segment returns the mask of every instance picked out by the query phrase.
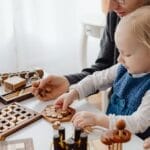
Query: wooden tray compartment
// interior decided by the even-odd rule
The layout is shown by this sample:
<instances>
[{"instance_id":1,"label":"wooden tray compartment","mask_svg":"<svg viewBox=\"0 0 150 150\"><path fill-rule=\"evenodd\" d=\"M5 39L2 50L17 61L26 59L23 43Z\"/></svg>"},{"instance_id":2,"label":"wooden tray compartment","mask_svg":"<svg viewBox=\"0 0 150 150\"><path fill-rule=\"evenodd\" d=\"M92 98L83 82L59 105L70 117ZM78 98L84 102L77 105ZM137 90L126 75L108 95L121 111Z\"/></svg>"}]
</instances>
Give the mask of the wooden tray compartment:
<instances>
[{"instance_id":1,"label":"wooden tray compartment","mask_svg":"<svg viewBox=\"0 0 150 150\"><path fill-rule=\"evenodd\" d=\"M9 104L9 103L22 101L29 98L33 97L33 94L31 92L31 86L27 86L29 87L26 87L20 90L15 91L5 94L1 95L0 97L0 101L5 104Z\"/></svg>"}]
</instances>

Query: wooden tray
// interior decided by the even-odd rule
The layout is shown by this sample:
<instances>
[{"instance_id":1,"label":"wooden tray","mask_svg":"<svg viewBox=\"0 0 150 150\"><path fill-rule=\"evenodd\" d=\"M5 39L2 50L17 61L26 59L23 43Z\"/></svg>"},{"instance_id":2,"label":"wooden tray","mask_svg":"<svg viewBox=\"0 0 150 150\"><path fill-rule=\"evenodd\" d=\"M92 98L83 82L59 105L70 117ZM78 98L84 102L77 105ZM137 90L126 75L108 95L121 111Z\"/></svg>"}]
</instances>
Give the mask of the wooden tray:
<instances>
[{"instance_id":1,"label":"wooden tray","mask_svg":"<svg viewBox=\"0 0 150 150\"><path fill-rule=\"evenodd\" d=\"M2 140L9 135L22 128L31 123L32 123L37 120L41 118L41 114L38 113L17 103L13 103L11 104L6 106L0 109L0 140Z\"/></svg>"},{"instance_id":2,"label":"wooden tray","mask_svg":"<svg viewBox=\"0 0 150 150\"><path fill-rule=\"evenodd\" d=\"M67 111L68 111L68 114L67 115L63 115L63 117L61 118L57 118L57 116L61 114L60 111L61 113L61 109L58 109L54 110L54 106L52 105L48 105L48 107L47 105L43 111L42 110L42 115L45 119L51 123L52 123L56 121L65 122L70 121L72 117L75 113L75 109L74 109L70 107L69 107ZM51 115L50 114L54 112L56 115L55 117L51 117Z\"/></svg>"},{"instance_id":3,"label":"wooden tray","mask_svg":"<svg viewBox=\"0 0 150 150\"><path fill-rule=\"evenodd\" d=\"M6 141L0 142L0 150L34 150L33 141L30 137L29 139L22 139L18 140Z\"/></svg>"},{"instance_id":4,"label":"wooden tray","mask_svg":"<svg viewBox=\"0 0 150 150\"><path fill-rule=\"evenodd\" d=\"M1 95L0 97L0 101L5 104L9 104L9 103L22 101L29 98L33 97L33 94L31 92L31 86L27 86L29 87L21 88L23 89L19 90L5 94Z\"/></svg>"}]
</instances>

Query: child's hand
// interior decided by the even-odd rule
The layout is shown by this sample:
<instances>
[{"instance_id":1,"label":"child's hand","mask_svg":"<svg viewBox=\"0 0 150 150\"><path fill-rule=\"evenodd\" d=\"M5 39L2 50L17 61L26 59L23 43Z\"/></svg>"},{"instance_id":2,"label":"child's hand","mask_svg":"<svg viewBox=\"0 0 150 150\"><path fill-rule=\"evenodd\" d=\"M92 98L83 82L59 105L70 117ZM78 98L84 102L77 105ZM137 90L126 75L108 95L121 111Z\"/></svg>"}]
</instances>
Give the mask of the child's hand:
<instances>
[{"instance_id":1,"label":"child's hand","mask_svg":"<svg viewBox=\"0 0 150 150\"><path fill-rule=\"evenodd\" d=\"M77 127L83 128L87 126L93 126L97 125L98 120L98 116L94 113L89 112L85 111L81 111L83 112L79 112L74 115L72 119L73 124Z\"/></svg>"},{"instance_id":2,"label":"child's hand","mask_svg":"<svg viewBox=\"0 0 150 150\"><path fill-rule=\"evenodd\" d=\"M149 150L150 148L150 137L148 138L144 141L144 149L145 149Z\"/></svg>"},{"instance_id":3,"label":"child's hand","mask_svg":"<svg viewBox=\"0 0 150 150\"><path fill-rule=\"evenodd\" d=\"M66 110L69 105L72 104L74 100L79 98L78 92L76 90L72 90L67 93L63 94L56 99L54 103L55 107L58 108L63 108L61 109Z\"/></svg>"}]
</instances>

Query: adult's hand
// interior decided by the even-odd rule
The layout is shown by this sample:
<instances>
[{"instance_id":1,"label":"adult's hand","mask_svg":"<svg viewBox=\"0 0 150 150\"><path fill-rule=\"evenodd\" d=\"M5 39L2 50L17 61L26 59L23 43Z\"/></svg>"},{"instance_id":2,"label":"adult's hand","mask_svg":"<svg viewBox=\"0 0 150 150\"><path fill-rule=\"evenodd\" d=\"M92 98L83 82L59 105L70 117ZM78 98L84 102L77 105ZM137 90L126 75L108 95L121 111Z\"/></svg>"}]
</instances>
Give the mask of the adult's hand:
<instances>
[{"instance_id":1,"label":"adult's hand","mask_svg":"<svg viewBox=\"0 0 150 150\"><path fill-rule=\"evenodd\" d=\"M32 86L32 91L33 95L37 97L39 99L44 101L51 100L56 98L62 94L68 91L70 85L68 80L64 76L50 75L49 76L39 81L33 83Z\"/></svg>"}]
</instances>

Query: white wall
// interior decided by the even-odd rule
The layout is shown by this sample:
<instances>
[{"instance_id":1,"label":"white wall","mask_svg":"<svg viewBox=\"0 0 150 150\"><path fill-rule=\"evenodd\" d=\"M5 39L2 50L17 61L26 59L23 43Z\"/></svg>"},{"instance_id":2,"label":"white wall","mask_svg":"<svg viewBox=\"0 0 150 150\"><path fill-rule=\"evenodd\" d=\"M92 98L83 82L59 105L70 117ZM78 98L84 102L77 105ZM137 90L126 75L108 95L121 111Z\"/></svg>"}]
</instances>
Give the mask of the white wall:
<instances>
[{"instance_id":1,"label":"white wall","mask_svg":"<svg viewBox=\"0 0 150 150\"><path fill-rule=\"evenodd\" d=\"M44 68L47 72L51 73L55 73L66 74L72 72L78 72L81 68L80 56L79 48L80 50L81 22L84 17L89 14L96 14L100 13L100 0L48 0L0 0L0 32L4 33L0 35L0 64L1 62L0 72L16 70L31 69L35 67L39 67ZM97 55L99 48L99 41L92 39L89 43L89 48L92 48L93 61Z\"/></svg>"},{"instance_id":2,"label":"white wall","mask_svg":"<svg viewBox=\"0 0 150 150\"><path fill-rule=\"evenodd\" d=\"M3 72L12 71L16 70L16 58L15 45L16 43L14 37L13 22L12 5L9 0L0 0L0 73ZM11 11L6 11L9 10Z\"/></svg>"}]
</instances>

